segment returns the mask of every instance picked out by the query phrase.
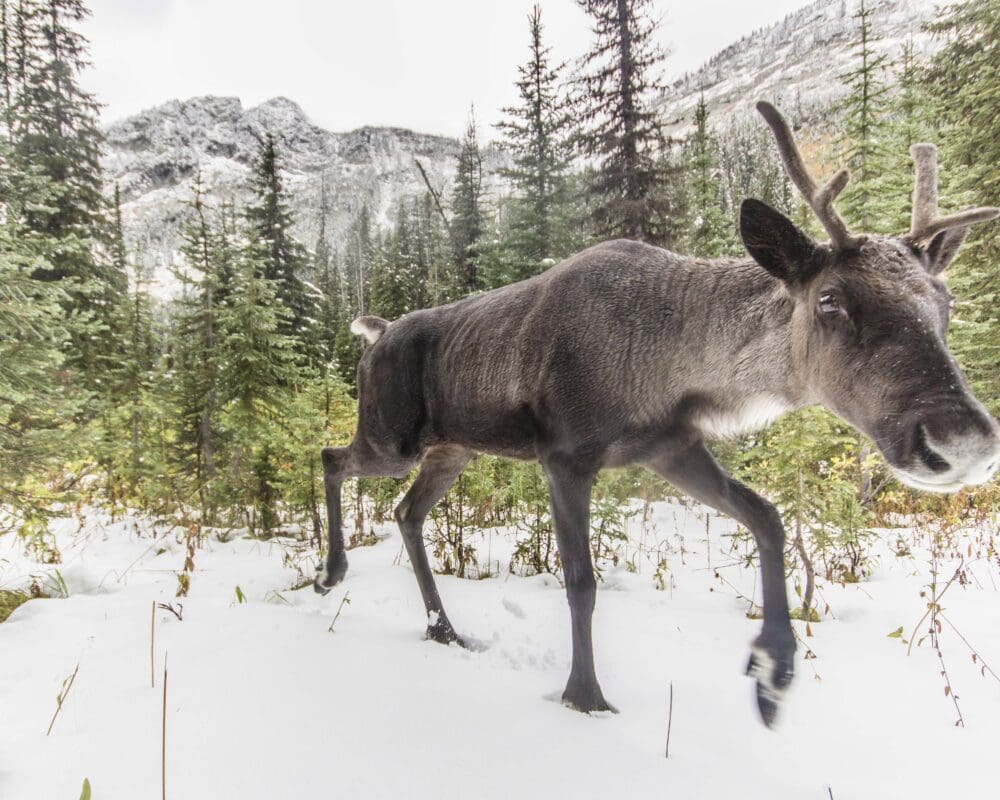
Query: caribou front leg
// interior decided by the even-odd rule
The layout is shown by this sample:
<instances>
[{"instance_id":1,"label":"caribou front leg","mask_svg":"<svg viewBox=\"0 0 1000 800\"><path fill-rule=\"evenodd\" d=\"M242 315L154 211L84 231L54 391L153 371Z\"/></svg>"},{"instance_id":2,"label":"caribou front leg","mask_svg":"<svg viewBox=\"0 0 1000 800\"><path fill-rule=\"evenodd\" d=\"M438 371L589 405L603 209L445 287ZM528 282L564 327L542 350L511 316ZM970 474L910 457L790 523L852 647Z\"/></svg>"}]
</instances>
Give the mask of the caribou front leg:
<instances>
[{"instance_id":1,"label":"caribou front leg","mask_svg":"<svg viewBox=\"0 0 1000 800\"><path fill-rule=\"evenodd\" d=\"M328 548L325 563L318 571L314 581L314 590L320 594L327 594L331 588L342 580L348 567L342 530L341 509L341 486L348 473L348 465L351 454L350 447L335 448L324 447L321 456L324 472L324 484L328 523Z\"/></svg>"},{"instance_id":2,"label":"caribou front leg","mask_svg":"<svg viewBox=\"0 0 1000 800\"><path fill-rule=\"evenodd\" d=\"M660 453L646 464L649 468L695 499L732 517L749 529L756 540L762 575L763 613L762 631L753 643L747 674L756 678L758 707L764 723L770 727L774 723L780 703L793 677L795 640L789 617L784 568L784 551L785 533L779 514L773 505L727 475L715 461L702 442L698 441L682 451Z\"/></svg>"},{"instance_id":3,"label":"caribou front leg","mask_svg":"<svg viewBox=\"0 0 1000 800\"><path fill-rule=\"evenodd\" d=\"M616 711L605 699L597 680L594 662L592 640L592 618L596 597L596 582L593 571L589 539L589 502L594 475L593 471L579 469L567 459L546 459L543 464L549 487L551 507L557 544L563 571L572 624L572 663L570 675L562 699L566 705L583 712Z\"/></svg>"},{"instance_id":4,"label":"caribou front leg","mask_svg":"<svg viewBox=\"0 0 1000 800\"><path fill-rule=\"evenodd\" d=\"M353 477L387 476L404 477L413 466L413 462L402 459L386 459L375 454L357 439L346 447L324 447L321 456L324 472L324 482L328 521L328 550L325 562L319 569L313 583L315 592L325 595L344 578L348 565L342 528L341 491L344 480Z\"/></svg>"},{"instance_id":5,"label":"caribou front leg","mask_svg":"<svg viewBox=\"0 0 1000 800\"><path fill-rule=\"evenodd\" d=\"M463 641L455 631L445 612L428 560L422 533L424 521L432 508L443 497L470 459L471 453L463 448L443 446L429 450L423 460L418 476L396 509L395 515L423 600L428 621L427 638L443 644L457 643L463 645Z\"/></svg>"}]
</instances>

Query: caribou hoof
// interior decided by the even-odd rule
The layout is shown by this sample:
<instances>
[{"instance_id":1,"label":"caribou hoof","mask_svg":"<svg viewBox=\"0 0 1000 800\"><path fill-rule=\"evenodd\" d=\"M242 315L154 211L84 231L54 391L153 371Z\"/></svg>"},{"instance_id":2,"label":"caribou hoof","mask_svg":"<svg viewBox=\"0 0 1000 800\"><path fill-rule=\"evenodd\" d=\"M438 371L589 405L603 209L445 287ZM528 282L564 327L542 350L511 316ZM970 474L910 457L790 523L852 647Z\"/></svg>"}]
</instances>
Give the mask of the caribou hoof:
<instances>
[{"instance_id":1,"label":"caribou hoof","mask_svg":"<svg viewBox=\"0 0 1000 800\"><path fill-rule=\"evenodd\" d=\"M605 699L599 686L595 685L588 687L567 687L562 696L562 704L567 707L580 712L588 714L596 712L608 712L617 714L618 710Z\"/></svg>"},{"instance_id":2,"label":"caribou hoof","mask_svg":"<svg viewBox=\"0 0 1000 800\"><path fill-rule=\"evenodd\" d=\"M461 647L467 648L467 644L457 633L452 626L449 620L442 614L435 612L431 612L429 616L429 622L426 632L426 639L445 645L456 644Z\"/></svg>"},{"instance_id":3,"label":"caribou hoof","mask_svg":"<svg viewBox=\"0 0 1000 800\"><path fill-rule=\"evenodd\" d=\"M323 565L318 568L316 577L313 585L316 592L321 595L326 595L337 584L342 581L346 573L348 565L346 555L342 552L334 556L332 569L330 569L329 560Z\"/></svg>"},{"instance_id":4,"label":"caribou hoof","mask_svg":"<svg viewBox=\"0 0 1000 800\"><path fill-rule=\"evenodd\" d=\"M768 646L759 640L754 643L746 671L747 675L756 678L756 693L759 712L762 720L769 729L774 727L780 706L791 683L794 673L794 641L790 647L779 647Z\"/></svg>"}]
</instances>

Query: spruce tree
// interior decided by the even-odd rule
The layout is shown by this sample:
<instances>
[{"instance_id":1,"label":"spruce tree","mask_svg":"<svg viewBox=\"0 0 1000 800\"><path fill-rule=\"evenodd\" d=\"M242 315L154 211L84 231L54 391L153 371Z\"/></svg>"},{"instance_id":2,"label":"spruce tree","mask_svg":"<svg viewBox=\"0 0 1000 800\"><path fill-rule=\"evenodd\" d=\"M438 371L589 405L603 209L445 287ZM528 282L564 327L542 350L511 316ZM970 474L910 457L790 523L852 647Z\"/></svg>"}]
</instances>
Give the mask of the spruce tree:
<instances>
[{"instance_id":1,"label":"spruce tree","mask_svg":"<svg viewBox=\"0 0 1000 800\"><path fill-rule=\"evenodd\" d=\"M470 117L461 145L451 199L452 217L450 223L456 263L463 280L465 292L474 292L481 288L479 265L483 238L486 231L486 221L484 201L482 154L478 142L474 113L470 112Z\"/></svg>"},{"instance_id":2,"label":"spruce tree","mask_svg":"<svg viewBox=\"0 0 1000 800\"><path fill-rule=\"evenodd\" d=\"M154 354L155 350L151 301L148 290L149 272L143 265L139 253L130 259L123 226L120 190L116 183L113 194L110 217L110 233L102 257L107 260L109 272L115 279L112 285L118 294L103 298L101 312L106 322L99 359L100 373L95 405L99 412L98 431L101 443L99 458L109 468L108 481L113 500L117 495L119 479L123 478L128 492L134 495L143 476L144 459L142 437L146 394L151 386ZM122 427L129 435L122 437Z\"/></svg>"},{"instance_id":3,"label":"spruce tree","mask_svg":"<svg viewBox=\"0 0 1000 800\"><path fill-rule=\"evenodd\" d=\"M21 85L17 92L14 113L15 154L23 165L32 164L58 186L52 206L28 210L28 223L32 228L62 238L72 235L99 239L104 222L99 153L103 139L98 122L99 106L92 96L79 86L79 74L88 64L86 39L71 26L82 23L90 15L81 0L24 0L18 5L17 47L22 53L19 69ZM91 252L84 241L60 253L52 270L41 274L46 278L73 277L90 280L95 270Z\"/></svg>"},{"instance_id":4,"label":"spruce tree","mask_svg":"<svg viewBox=\"0 0 1000 800\"><path fill-rule=\"evenodd\" d=\"M278 300L281 283L266 276L271 263L270 243L260 241L251 227L238 250L234 281L225 307L220 310L219 321L222 335L219 402L225 409L225 424L232 438L230 479L233 492L247 512L247 521L252 530L270 532L277 524L276 457L281 432L274 430L274 421L289 391L293 390L299 373L296 364L298 340L282 332L287 326L289 313Z\"/></svg>"},{"instance_id":5,"label":"spruce tree","mask_svg":"<svg viewBox=\"0 0 1000 800\"><path fill-rule=\"evenodd\" d=\"M917 59L912 38L904 43L893 69L894 86L887 105L889 118L884 131L885 168L879 184L880 201L885 207L885 231L897 235L909 229L912 208L913 172L910 148L913 144L932 140L933 135L927 116L927 108L931 103L922 80L923 69Z\"/></svg>"},{"instance_id":6,"label":"spruce tree","mask_svg":"<svg viewBox=\"0 0 1000 800\"><path fill-rule=\"evenodd\" d=\"M79 74L87 65L87 40L75 29L89 14L81 0L22 0L17 5L13 30L14 72L11 110L13 155L21 171L34 170L48 178L54 189L49 203L32 205L24 211L24 228L59 241L48 263L39 269L38 278L64 282L64 306L74 339L69 361L88 387L99 393L113 391L106 379L106 368L122 358L121 340L114 335L121 317L120 302L125 295L128 277L115 267L114 258L99 252L98 244L107 240L108 227L102 194L99 155L102 138L98 124L98 105L92 95L80 88Z\"/></svg>"},{"instance_id":7,"label":"spruce tree","mask_svg":"<svg viewBox=\"0 0 1000 800\"><path fill-rule=\"evenodd\" d=\"M839 142L840 160L851 169L852 178L838 203L849 222L860 230L883 233L898 232L892 230L894 216L884 179L890 172L890 155L886 149L888 111L887 76L889 65L888 57L875 48L880 38L872 25L873 8L862 0L855 15L856 33L853 68L839 77L848 91L840 105L843 120Z\"/></svg>"},{"instance_id":8,"label":"spruce tree","mask_svg":"<svg viewBox=\"0 0 1000 800\"><path fill-rule=\"evenodd\" d=\"M317 299L302 280L309 269L309 259L305 248L291 236L292 215L288 208L288 199L281 176L281 162L274 136L268 132L261 142L256 163L251 174L250 184L255 200L246 210L246 218L265 257L264 278L275 283L276 299L288 312L281 320L281 334L295 338L299 352L315 358L314 346L318 338L315 329L318 314Z\"/></svg>"},{"instance_id":9,"label":"spruce tree","mask_svg":"<svg viewBox=\"0 0 1000 800\"><path fill-rule=\"evenodd\" d=\"M520 76L517 83L520 105L503 109L508 118L498 125L505 138L505 144L514 164L500 173L513 183L518 195L510 202L506 236L508 249L513 252L514 269L505 282L522 279L540 271L545 261L569 255L576 240L567 216L570 206L567 175L571 158L569 136L571 117L568 101L564 98L560 81L566 63L551 63L551 48L543 45L541 8L536 4L529 17L530 39L530 60L517 68Z\"/></svg>"},{"instance_id":10,"label":"spruce tree","mask_svg":"<svg viewBox=\"0 0 1000 800\"><path fill-rule=\"evenodd\" d=\"M689 194L690 231L688 237L689 254L703 257L718 257L733 250L726 212L723 207L723 196L718 174L717 145L708 125L708 109L703 95L699 100L695 112L695 129L686 145L686 154Z\"/></svg>"},{"instance_id":11,"label":"spruce tree","mask_svg":"<svg viewBox=\"0 0 1000 800\"><path fill-rule=\"evenodd\" d=\"M582 60L580 120L586 126L578 138L584 155L597 160L588 188L593 201L593 216L598 234L605 237L625 237L660 244L666 243L668 173L659 154L665 139L653 101L664 88L659 74L666 56L654 40L657 24L653 17L652 0L578 0L578 4L592 17L596 40L592 49Z\"/></svg>"},{"instance_id":12,"label":"spruce tree","mask_svg":"<svg viewBox=\"0 0 1000 800\"><path fill-rule=\"evenodd\" d=\"M433 197L427 192L415 202L413 216L416 228L416 248L419 274L422 278L423 288L423 296L419 298L418 307L436 306L455 299L460 296L460 280L456 266L453 262L447 232L435 207Z\"/></svg>"},{"instance_id":13,"label":"spruce tree","mask_svg":"<svg viewBox=\"0 0 1000 800\"><path fill-rule=\"evenodd\" d=\"M341 319L340 312L343 303L344 295L337 255L331 249L328 237L326 223L330 212L326 182L321 186L321 196L319 214L319 228L314 253L313 263L316 282L320 294L318 327L319 345L317 349L320 357L321 373L325 375L336 359L336 332Z\"/></svg>"},{"instance_id":14,"label":"spruce tree","mask_svg":"<svg viewBox=\"0 0 1000 800\"><path fill-rule=\"evenodd\" d=\"M722 186L729 212L729 239L736 247L736 252L743 252L738 223L738 210L743 199L756 198L789 215L796 215L812 221L811 214L805 215L799 208L800 202L793 192L786 173L778 157L770 131L755 119L739 119L731 122L717 137L719 166Z\"/></svg>"},{"instance_id":15,"label":"spruce tree","mask_svg":"<svg viewBox=\"0 0 1000 800\"><path fill-rule=\"evenodd\" d=\"M222 354L220 339L222 335L221 312L225 301L220 264L232 263L227 236L220 224L215 227L210 224L200 173L195 176L193 197L190 202L192 217L184 231L181 252L183 264L174 271L182 286L182 293L174 305L174 370L177 378L172 385L177 416L176 448L181 469L199 500L203 519L211 519L213 512L217 454L220 448L220 406Z\"/></svg>"},{"instance_id":16,"label":"spruce tree","mask_svg":"<svg viewBox=\"0 0 1000 800\"><path fill-rule=\"evenodd\" d=\"M28 514L39 505L30 485L47 468L66 456L75 404L61 373L70 336L62 307L65 297L60 285L38 279L37 274L52 265L50 260L58 249L58 241L24 227L29 205L51 202L58 191L47 178L36 172L20 173L6 140L0 140L0 194L4 199L4 212L0 228L0 453L0 504Z\"/></svg>"},{"instance_id":17,"label":"spruce tree","mask_svg":"<svg viewBox=\"0 0 1000 800\"><path fill-rule=\"evenodd\" d=\"M154 369L157 351L152 302L149 292L150 270L143 264L141 255L137 254L133 257L130 271L132 275L128 293L123 327L127 334L121 380L121 398L127 398L127 403L119 403L119 416L127 415L128 451L121 468L131 495L135 496L141 483L148 477L150 464L147 463L144 430L149 426L148 411L148 395L153 390L155 378Z\"/></svg>"},{"instance_id":18,"label":"spruce tree","mask_svg":"<svg viewBox=\"0 0 1000 800\"><path fill-rule=\"evenodd\" d=\"M409 213L404 203L399 204L395 226L378 248L371 279L371 307L373 313L391 320L396 319L417 307L416 303L420 293L420 278L415 250L414 234Z\"/></svg>"},{"instance_id":19,"label":"spruce tree","mask_svg":"<svg viewBox=\"0 0 1000 800\"><path fill-rule=\"evenodd\" d=\"M342 294L337 314L338 320L334 343L337 367L340 376L353 391L356 384L357 365L361 355L361 344L358 339L349 329L350 323L358 316L368 313L370 305L370 279L375 250L369 208L365 205L348 230L345 238L343 268Z\"/></svg>"}]
</instances>

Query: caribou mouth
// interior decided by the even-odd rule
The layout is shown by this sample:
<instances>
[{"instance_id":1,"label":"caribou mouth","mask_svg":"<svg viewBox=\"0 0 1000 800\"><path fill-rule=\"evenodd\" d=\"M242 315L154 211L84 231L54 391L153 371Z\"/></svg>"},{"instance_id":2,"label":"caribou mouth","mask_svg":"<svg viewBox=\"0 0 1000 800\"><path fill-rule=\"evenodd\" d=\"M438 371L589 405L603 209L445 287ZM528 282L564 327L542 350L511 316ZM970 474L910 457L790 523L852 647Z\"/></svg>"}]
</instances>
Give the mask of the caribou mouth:
<instances>
[{"instance_id":1,"label":"caribou mouth","mask_svg":"<svg viewBox=\"0 0 1000 800\"><path fill-rule=\"evenodd\" d=\"M936 481L932 481L914 475L897 468L893 468L893 473L900 482L909 487L922 491L937 493L951 493L964 488L966 484L962 482L956 482L952 480Z\"/></svg>"}]
</instances>

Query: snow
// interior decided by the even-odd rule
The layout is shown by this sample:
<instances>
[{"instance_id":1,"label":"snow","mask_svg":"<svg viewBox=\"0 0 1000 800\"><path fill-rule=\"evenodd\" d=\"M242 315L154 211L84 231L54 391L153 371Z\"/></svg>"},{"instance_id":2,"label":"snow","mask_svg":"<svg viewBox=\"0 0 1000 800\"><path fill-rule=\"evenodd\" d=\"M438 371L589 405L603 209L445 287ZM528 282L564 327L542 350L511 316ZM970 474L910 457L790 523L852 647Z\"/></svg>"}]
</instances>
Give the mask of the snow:
<instances>
[{"instance_id":1,"label":"snow","mask_svg":"<svg viewBox=\"0 0 1000 800\"><path fill-rule=\"evenodd\" d=\"M620 714L584 716L558 703L570 664L569 614L557 579L506 574L480 581L437 577L455 629L483 647L472 651L422 640L426 616L396 530L384 525L377 545L350 550L348 578L325 598L294 586L311 577L316 554L300 540L207 539L196 554L189 598L173 597L186 552L181 530L133 516L114 522L90 509L83 523L66 518L53 524L64 563L55 567L28 561L14 536L0 537L0 589L24 586L34 574L68 590L68 598L29 601L0 626L0 797L7 799L77 797L85 776L101 800L159 796L163 668L168 653L167 796L174 798L392 798L623 797L854 798L988 796L1000 727L1000 683L980 673L964 643L945 626L942 649L967 727L958 729L936 656L925 642L908 657L903 639L887 636L902 625L906 639L926 609L929 566L925 540L913 532L887 531L872 579L856 585L823 584L821 599L833 613L809 627L795 623L814 659L800 646L796 677L776 732L767 731L757 719L752 682L742 674L759 622L746 617L747 600L760 590L755 569L745 568L730 521L711 515L707 540L704 510L658 502L647 528L634 516L622 566L604 569L595 618L595 653L603 690ZM977 558L983 531L970 531L956 544L971 580L950 588L943 601L948 617L990 665L1000 664L1000 612L997 556ZM513 544L509 532L491 530L478 548L503 567ZM182 608L182 621L163 608L156 611L156 688L150 687L150 614L153 601ZM49 737L44 736L60 689L79 663L79 672ZM670 684L674 691L670 759L664 757ZM654 588L654 569L662 557L668 565L664 592ZM897 558L890 547L902 534L914 555ZM347 591L350 595L331 634L330 624ZM949 578L958 562L947 561L939 574Z\"/></svg>"}]
</instances>

